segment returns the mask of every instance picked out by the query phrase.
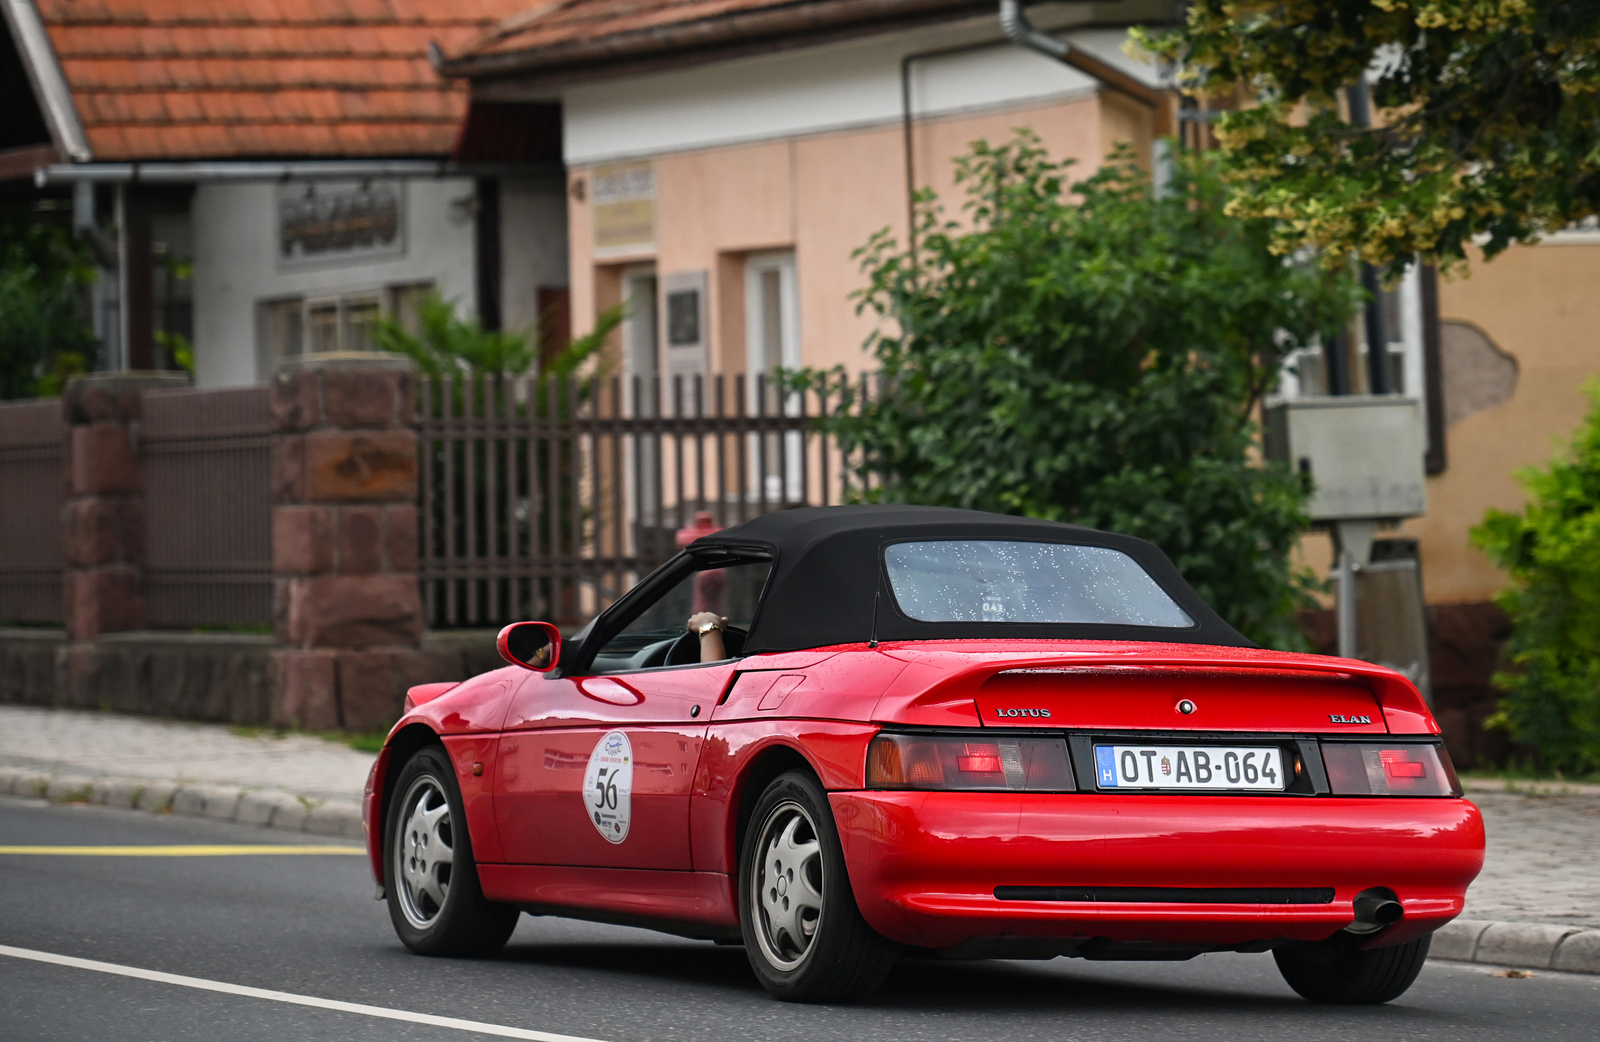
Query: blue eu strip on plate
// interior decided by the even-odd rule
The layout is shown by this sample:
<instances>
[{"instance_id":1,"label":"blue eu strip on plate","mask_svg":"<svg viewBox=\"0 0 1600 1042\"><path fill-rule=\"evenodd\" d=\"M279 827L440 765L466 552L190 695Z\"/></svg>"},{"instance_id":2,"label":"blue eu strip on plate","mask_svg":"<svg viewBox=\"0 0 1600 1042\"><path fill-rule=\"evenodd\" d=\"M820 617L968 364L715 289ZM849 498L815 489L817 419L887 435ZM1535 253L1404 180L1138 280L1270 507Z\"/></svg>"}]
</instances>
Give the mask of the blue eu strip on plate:
<instances>
[{"instance_id":1,"label":"blue eu strip on plate","mask_svg":"<svg viewBox=\"0 0 1600 1042\"><path fill-rule=\"evenodd\" d=\"M1118 783L1116 770L1114 749L1107 746L1096 746L1095 751L1098 782L1099 787L1115 787Z\"/></svg>"}]
</instances>

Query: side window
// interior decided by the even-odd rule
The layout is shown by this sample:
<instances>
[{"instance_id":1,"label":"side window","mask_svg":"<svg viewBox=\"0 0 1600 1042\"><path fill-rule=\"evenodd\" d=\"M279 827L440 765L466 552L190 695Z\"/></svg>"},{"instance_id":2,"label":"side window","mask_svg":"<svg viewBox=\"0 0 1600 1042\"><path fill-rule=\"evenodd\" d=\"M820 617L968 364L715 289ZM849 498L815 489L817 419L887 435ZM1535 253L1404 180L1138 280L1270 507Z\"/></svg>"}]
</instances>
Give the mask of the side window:
<instances>
[{"instance_id":1,"label":"side window","mask_svg":"<svg viewBox=\"0 0 1600 1042\"><path fill-rule=\"evenodd\" d=\"M742 560L730 563L725 560L684 575L601 647L588 671L595 674L617 672L698 662L699 646L696 638L679 641L688 633L687 622L691 616L704 611L716 612L727 620L723 641L730 658L740 655L772 563L768 560Z\"/></svg>"}]
</instances>

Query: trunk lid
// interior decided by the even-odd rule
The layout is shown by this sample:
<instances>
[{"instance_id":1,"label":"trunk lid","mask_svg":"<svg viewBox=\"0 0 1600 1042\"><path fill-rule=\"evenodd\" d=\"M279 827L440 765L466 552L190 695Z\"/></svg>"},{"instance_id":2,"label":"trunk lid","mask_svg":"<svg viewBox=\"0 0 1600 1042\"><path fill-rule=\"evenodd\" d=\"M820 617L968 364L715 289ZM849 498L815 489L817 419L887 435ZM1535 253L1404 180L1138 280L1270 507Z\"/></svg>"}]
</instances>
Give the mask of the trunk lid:
<instances>
[{"instance_id":1,"label":"trunk lid","mask_svg":"<svg viewBox=\"0 0 1600 1042\"><path fill-rule=\"evenodd\" d=\"M1385 733L1382 709L1370 689L1352 677L1287 670L1215 669L1202 671L1176 666L1151 666L1139 668L1027 668L1001 671L982 682L974 698L984 727L1061 728L1140 731L1153 730L1193 731Z\"/></svg>"}]
</instances>

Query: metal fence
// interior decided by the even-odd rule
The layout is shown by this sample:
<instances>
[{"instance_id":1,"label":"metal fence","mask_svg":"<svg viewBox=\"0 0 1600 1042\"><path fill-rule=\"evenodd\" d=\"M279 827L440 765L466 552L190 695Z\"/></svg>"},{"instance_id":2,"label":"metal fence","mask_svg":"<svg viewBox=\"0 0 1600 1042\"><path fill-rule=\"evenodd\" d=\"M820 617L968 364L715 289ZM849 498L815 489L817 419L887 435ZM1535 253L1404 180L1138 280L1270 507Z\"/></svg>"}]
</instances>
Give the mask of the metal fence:
<instances>
[{"instance_id":1,"label":"metal fence","mask_svg":"<svg viewBox=\"0 0 1600 1042\"><path fill-rule=\"evenodd\" d=\"M643 380L508 379L469 383L450 380L420 381L421 579L427 622L434 627L495 625L525 617L573 624L602 609L676 550L676 534L703 513L722 528L775 509L842 502L859 479L857 468L817 426L838 391L837 385L781 394L765 377L716 376Z\"/></svg>"},{"instance_id":2,"label":"metal fence","mask_svg":"<svg viewBox=\"0 0 1600 1042\"><path fill-rule=\"evenodd\" d=\"M64 459L65 426L59 398L40 401L0 404L0 623L59 623L63 617L62 592L63 547L62 516L65 494Z\"/></svg>"},{"instance_id":3,"label":"metal fence","mask_svg":"<svg viewBox=\"0 0 1600 1042\"><path fill-rule=\"evenodd\" d=\"M146 559L144 580L149 626L178 628L268 625L272 622L271 462L272 422L265 385L231 389L155 391L145 393L138 447L145 486Z\"/></svg>"}]
</instances>

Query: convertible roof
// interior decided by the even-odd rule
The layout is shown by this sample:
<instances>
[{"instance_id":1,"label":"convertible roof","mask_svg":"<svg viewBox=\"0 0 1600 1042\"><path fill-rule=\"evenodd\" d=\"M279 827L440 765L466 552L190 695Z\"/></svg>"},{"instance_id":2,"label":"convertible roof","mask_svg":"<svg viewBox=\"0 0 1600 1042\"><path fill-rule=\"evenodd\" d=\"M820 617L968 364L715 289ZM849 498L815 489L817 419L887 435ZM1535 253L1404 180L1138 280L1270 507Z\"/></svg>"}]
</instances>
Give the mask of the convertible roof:
<instances>
[{"instance_id":1,"label":"convertible roof","mask_svg":"<svg viewBox=\"0 0 1600 1042\"><path fill-rule=\"evenodd\" d=\"M1057 522L961 509L903 505L862 505L803 508L773 512L699 539L689 547L690 552L726 548L760 548L774 553L775 566L763 603L745 645L746 653L781 651L878 640L1033 638L1134 640L1254 647L1200 598L1159 548L1142 539ZM1099 624L1037 624L990 622L926 623L902 615L887 585L881 553L885 544L918 539L1011 539L1109 547L1131 555L1197 623L1189 629Z\"/></svg>"}]
</instances>

